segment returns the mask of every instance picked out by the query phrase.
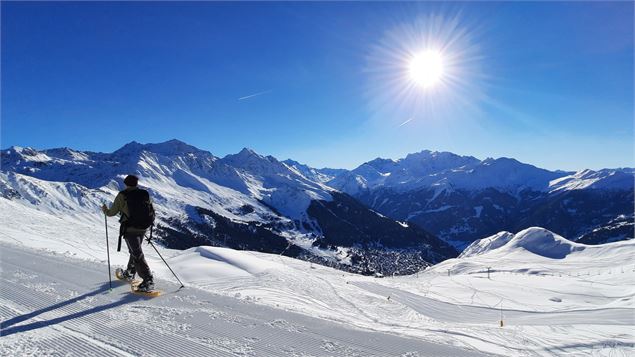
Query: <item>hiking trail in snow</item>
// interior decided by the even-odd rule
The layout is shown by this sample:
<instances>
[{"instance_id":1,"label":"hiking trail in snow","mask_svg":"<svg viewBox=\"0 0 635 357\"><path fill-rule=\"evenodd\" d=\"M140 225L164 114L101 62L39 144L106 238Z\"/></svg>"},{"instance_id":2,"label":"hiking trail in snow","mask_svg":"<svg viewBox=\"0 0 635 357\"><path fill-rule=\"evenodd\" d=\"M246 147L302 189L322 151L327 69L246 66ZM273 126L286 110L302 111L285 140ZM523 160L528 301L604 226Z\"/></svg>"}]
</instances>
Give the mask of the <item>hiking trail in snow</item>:
<instances>
[{"instance_id":1,"label":"hiking trail in snow","mask_svg":"<svg viewBox=\"0 0 635 357\"><path fill-rule=\"evenodd\" d=\"M133 355L214 356L476 356L481 354L446 345L441 345L394 335L351 328L344 325L257 304L188 287L179 290L178 285L159 280L163 295L152 299L131 294L127 283L114 280L111 292L106 277L107 265L70 258L62 255L44 255L37 251L1 243L2 255L1 264L0 312L1 326L0 355L67 356L106 355L129 356Z\"/></svg>"}]
</instances>

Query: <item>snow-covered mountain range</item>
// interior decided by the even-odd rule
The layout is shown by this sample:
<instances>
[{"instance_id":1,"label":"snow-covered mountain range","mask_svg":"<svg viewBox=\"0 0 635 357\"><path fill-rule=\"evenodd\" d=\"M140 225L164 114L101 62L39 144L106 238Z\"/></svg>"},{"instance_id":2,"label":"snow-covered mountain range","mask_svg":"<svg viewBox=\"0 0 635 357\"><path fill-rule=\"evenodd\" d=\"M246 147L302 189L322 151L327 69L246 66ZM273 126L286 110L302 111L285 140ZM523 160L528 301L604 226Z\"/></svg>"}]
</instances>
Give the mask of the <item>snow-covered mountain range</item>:
<instances>
[{"instance_id":1,"label":"snow-covered mountain range","mask_svg":"<svg viewBox=\"0 0 635 357\"><path fill-rule=\"evenodd\" d=\"M508 158L480 160L447 152L422 151L398 160L374 159L353 170L312 168L292 160L281 161L271 156L263 156L249 149L222 158L177 140L155 144L129 143L112 153L83 152L67 148L43 150L15 147L1 151L0 193L2 197L54 215L95 214L101 202L109 202L122 187L121 178L131 172L140 175L142 184L151 191L159 212L158 235L168 247L183 249L201 245L214 245L288 255L358 272L407 273L454 256L475 240L502 231L518 231L531 226L541 226L571 239L593 244L633 238L633 183L635 168L572 172L546 170Z\"/></svg>"},{"instance_id":2,"label":"snow-covered mountain range","mask_svg":"<svg viewBox=\"0 0 635 357\"><path fill-rule=\"evenodd\" d=\"M151 190L159 220L155 234L169 247L183 249L204 244L282 254L322 263L357 272L407 273L456 255L456 251L445 243L417 226L401 223L370 210L355 199L324 184L327 174L311 176L311 168L282 162L271 156L262 156L249 149L221 158L177 140L156 144L129 143L112 153L82 152L67 148L40 150L30 148L12 147L1 152L0 195L7 199L53 215L82 216L97 223L102 202L112 202L116 192L122 188L121 179L130 172L139 175L143 186ZM340 172L333 169L332 175Z\"/></svg>"},{"instance_id":3,"label":"snow-covered mountain range","mask_svg":"<svg viewBox=\"0 0 635 357\"><path fill-rule=\"evenodd\" d=\"M635 168L584 170L578 172L550 171L508 158L480 160L470 156L461 156L447 152L422 151L398 160L375 159L325 182L330 186L352 195L373 209L389 217L418 224L461 250L475 240L504 230L518 231L531 226L541 226L574 240L580 239L594 244L633 237L634 186ZM619 229L614 228L619 221ZM593 239L586 237L593 234Z\"/></svg>"}]
</instances>

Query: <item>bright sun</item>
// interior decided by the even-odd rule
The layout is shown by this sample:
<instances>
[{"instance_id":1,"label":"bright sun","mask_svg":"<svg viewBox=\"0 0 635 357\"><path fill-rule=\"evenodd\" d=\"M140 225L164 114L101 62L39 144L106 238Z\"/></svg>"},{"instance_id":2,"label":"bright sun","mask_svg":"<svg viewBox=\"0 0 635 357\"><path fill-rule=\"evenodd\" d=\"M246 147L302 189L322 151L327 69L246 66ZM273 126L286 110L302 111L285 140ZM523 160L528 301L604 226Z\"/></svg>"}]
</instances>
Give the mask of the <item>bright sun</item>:
<instances>
[{"instance_id":1,"label":"bright sun","mask_svg":"<svg viewBox=\"0 0 635 357\"><path fill-rule=\"evenodd\" d=\"M440 81L443 76L444 70L442 54L437 50L426 50L415 55L410 61L409 68L410 79L418 85L422 86L424 88L432 87Z\"/></svg>"}]
</instances>

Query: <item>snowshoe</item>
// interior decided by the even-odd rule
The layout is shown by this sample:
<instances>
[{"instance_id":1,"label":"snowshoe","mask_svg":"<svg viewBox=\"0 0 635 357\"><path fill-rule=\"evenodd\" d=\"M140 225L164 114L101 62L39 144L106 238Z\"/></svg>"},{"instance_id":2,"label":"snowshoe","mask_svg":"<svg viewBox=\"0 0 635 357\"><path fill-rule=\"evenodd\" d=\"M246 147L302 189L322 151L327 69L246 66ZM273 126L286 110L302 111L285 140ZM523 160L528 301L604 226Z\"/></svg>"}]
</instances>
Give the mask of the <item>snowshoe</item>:
<instances>
[{"instance_id":1,"label":"snowshoe","mask_svg":"<svg viewBox=\"0 0 635 357\"><path fill-rule=\"evenodd\" d=\"M136 287L138 292L150 292L154 290L154 285L153 281L147 280L145 280L142 282Z\"/></svg>"},{"instance_id":2,"label":"snowshoe","mask_svg":"<svg viewBox=\"0 0 635 357\"><path fill-rule=\"evenodd\" d=\"M133 293L152 297L158 296L162 293L161 292L160 290L156 290L152 281L144 281L139 284L131 284L131 289Z\"/></svg>"},{"instance_id":3,"label":"snowshoe","mask_svg":"<svg viewBox=\"0 0 635 357\"><path fill-rule=\"evenodd\" d=\"M130 274L128 271L121 268L117 268L115 271L115 277L120 280L123 280L130 283L136 282L134 281L135 274Z\"/></svg>"}]
</instances>

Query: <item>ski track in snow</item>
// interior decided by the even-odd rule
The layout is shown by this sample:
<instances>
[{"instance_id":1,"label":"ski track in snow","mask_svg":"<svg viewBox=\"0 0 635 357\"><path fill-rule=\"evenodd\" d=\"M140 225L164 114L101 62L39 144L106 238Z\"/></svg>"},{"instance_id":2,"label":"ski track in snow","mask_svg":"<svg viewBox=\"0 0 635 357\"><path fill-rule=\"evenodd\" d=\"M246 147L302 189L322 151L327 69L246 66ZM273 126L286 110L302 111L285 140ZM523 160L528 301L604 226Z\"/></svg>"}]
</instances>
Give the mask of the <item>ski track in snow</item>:
<instances>
[{"instance_id":1,"label":"ski track in snow","mask_svg":"<svg viewBox=\"0 0 635 357\"><path fill-rule=\"evenodd\" d=\"M516 325L565 325L588 324L591 311L598 325L632 325L633 321L624 320L619 318L633 313L632 309L620 308L608 308L602 309L544 312L513 310L504 309L500 310L476 306L452 304L425 297L399 289L386 287L381 285L361 282L357 282L353 284L371 292L391 297L392 299L409 307L418 312L440 321L462 323L486 323L499 320L502 312L504 319Z\"/></svg>"},{"instance_id":2,"label":"ski track in snow","mask_svg":"<svg viewBox=\"0 0 635 357\"><path fill-rule=\"evenodd\" d=\"M214 294L195 288L178 289L177 285L160 280L164 295L153 299L131 294L127 283L114 280L112 292L103 278L107 269L105 265L61 256L44 256L38 252L2 243L0 309L1 326L0 354L4 356L92 356L106 355L129 356L145 355L202 356L475 356L480 354L461 349L383 333L354 329L335 323Z\"/></svg>"},{"instance_id":3,"label":"ski track in snow","mask_svg":"<svg viewBox=\"0 0 635 357\"><path fill-rule=\"evenodd\" d=\"M206 246L183 251L157 247L186 284L195 287L174 293L177 287L164 282L174 279L153 249L145 249L146 257L166 295L154 300L119 301L128 296L128 287L118 285L109 295L99 289L106 278L106 252L103 215L83 215L59 218L0 198L0 255L2 274L0 284L0 319L4 335L5 330L89 310L93 313L12 334L0 337L0 355L155 355L127 337L108 332L114 325L127 321L164 341L178 340L163 349L157 348L162 355L173 355L171 346L191 344L205 355L268 356L297 356L398 355L410 352L414 355L469 355L468 351L509 356L635 356L635 332L633 241L594 247L587 246L563 259L549 259L520 247L503 246L474 256L448 260L415 275L378 279L356 275L277 255ZM116 252L116 222L110 221L110 256L113 267L126 265L127 252ZM78 301L32 316L32 312L78 297ZM500 304L504 307L505 328L499 328ZM121 304L98 312L92 308L115 302ZM23 315L30 318L7 326L4 322ZM67 352L65 346L75 345L84 349L79 352ZM275 336L270 344L263 336L268 333ZM531 235L543 236L544 230L534 230ZM24 304L17 302L10 293L25 300ZM15 249L21 258L13 258ZM81 268L76 273L70 265ZM486 274L491 266L491 280ZM460 311L467 311L464 321Z\"/></svg>"}]
</instances>

